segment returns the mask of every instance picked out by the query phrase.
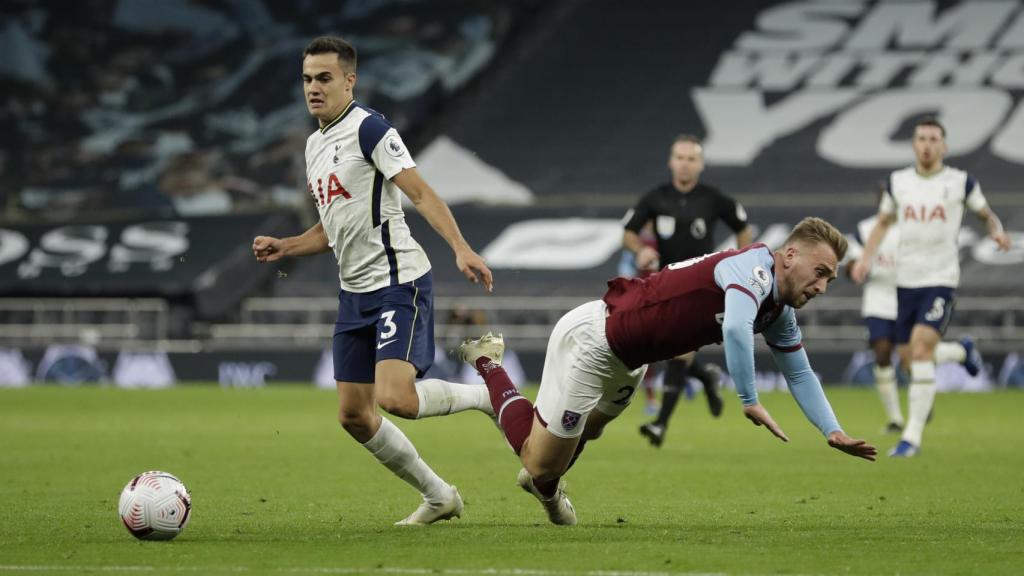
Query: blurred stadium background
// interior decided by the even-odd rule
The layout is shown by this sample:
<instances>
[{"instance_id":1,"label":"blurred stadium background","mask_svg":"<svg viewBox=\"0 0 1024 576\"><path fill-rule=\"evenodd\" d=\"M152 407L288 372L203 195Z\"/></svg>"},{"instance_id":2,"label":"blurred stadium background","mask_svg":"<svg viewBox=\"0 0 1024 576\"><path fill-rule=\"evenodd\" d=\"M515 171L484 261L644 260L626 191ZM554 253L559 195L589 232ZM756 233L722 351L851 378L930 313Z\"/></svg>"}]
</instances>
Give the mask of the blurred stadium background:
<instances>
[{"instance_id":1,"label":"blurred stadium background","mask_svg":"<svg viewBox=\"0 0 1024 576\"><path fill-rule=\"evenodd\" d=\"M450 205L466 237L495 270L496 292L488 296L459 276L447 247L411 207L407 218L434 264L439 372L458 370L448 352L461 338L490 328L504 333L528 380L538 381L548 332L563 311L603 294L605 281L618 273L622 216L641 194L666 179L665 159L672 137L685 131L705 137L706 180L743 202L760 241L775 246L803 216L820 215L849 233L875 210L878 186L890 170L913 162L908 138L915 118L937 113L949 131L949 163L974 173L1014 239L1014 250L998 254L969 215L962 233L963 281L949 337L973 334L981 345L987 368L973 380L955 366L942 367L941 386L972 391L1024 386L1024 300L1019 289L1024 258L1024 198L1019 189L1024 150L1024 2L714 2L332 0L83 0L67 4L6 0L0 14L0 385L111 383L125 387L159 387L195 381L217 381L225 387L299 382L333 387L328 352L338 290L336 265L330 254L271 266L256 264L249 248L256 234L291 235L309 227L317 218L304 186L303 142L315 126L303 103L299 78L302 47L317 34L343 34L360 50L358 100L384 113L403 134L425 176ZM799 315L813 363L827 383L869 383L858 288L844 278ZM759 384L768 389L780 385L767 354L761 354ZM721 364L720 350L704 356Z\"/></svg>"}]
</instances>

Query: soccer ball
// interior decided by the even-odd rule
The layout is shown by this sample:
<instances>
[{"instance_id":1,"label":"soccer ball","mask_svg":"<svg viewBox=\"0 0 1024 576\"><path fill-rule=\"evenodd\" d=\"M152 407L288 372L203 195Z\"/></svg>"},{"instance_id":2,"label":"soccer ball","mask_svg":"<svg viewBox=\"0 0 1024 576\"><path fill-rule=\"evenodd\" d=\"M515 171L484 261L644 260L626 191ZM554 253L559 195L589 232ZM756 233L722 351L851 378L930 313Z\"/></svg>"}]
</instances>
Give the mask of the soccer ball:
<instances>
[{"instance_id":1,"label":"soccer ball","mask_svg":"<svg viewBox=\"0 0 1024 576\"><path fill-rule=\"evenodd\" d=\"M163 471L147 471L136 476L124 487L119 500L119 513L122 521L130 533L137 538L145 540L170 540L177 536L185 527L189 519L191 507L191 499L189 491L181 481L173 475Z\"/></svg>"}]
</instances>

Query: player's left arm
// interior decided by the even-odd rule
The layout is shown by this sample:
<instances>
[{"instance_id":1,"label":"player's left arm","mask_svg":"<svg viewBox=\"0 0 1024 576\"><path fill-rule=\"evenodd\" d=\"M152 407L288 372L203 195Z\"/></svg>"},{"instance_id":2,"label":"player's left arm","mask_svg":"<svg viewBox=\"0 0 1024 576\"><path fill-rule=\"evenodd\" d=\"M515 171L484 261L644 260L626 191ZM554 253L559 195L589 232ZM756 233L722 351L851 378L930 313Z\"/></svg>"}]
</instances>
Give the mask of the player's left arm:
<instances>
[{"instance_id":1,"label":"player's left arm","mask_svg":"<svg viewBox=\"0 0 1024 576\"><path fill-rule=\"evenodd\" d=\"M776 364L787 380L792 395L809 421L817 427L828 440L829 445L846 453L873 461L877 454L877 449L864 440L849 438L839 425L833 410L826 397L819 380L811 367L805 350L802 345L802 337L792 308L787 307L783 313L763 334L769 346Z\"/></svg>"},{"instance_id":2,"label":"player's left arm","mask_svg":"<svg viewBox=\"0 0 1024 576\"><path fill-rule=\"evenodd\" d=\"M989 236L996 242L999 249L1005 251L1009 250L1011 243L1010 237L1005 231L1000 220L988 204L983 194L979 182L968 174L966 184L966 193L965 202L967 207L973 211L986 226Z\"/></svg>"},{"instance_id":3,"label":"player's left arm","mask_svg":"<svg viewBox=\"0 0 1024 576\"><path fill-rule=\"evenodd\" d=\"M1011 246L1011 241L1010 237L1005 231L999 218L989 206L984 206L980 211L976 212L977 216L986 226L989 235L996 243L999 249L1003 251L1009 250Z\"/></svg>"},{"instance_id":4,"label":"player's left arm","mask_svg":"<svg viewBox=\"0 0 1024 576\"><path fill-rule=\"evenodd\" d=\"M413 203L416 208L454 251L458 268L466 277L475 283L482 281L489 292L493 290L493 277L483 258L473 250L463 236L448 206L413 167L404 169L393 176L392 180Z\"/></svg>"}]
</instances>

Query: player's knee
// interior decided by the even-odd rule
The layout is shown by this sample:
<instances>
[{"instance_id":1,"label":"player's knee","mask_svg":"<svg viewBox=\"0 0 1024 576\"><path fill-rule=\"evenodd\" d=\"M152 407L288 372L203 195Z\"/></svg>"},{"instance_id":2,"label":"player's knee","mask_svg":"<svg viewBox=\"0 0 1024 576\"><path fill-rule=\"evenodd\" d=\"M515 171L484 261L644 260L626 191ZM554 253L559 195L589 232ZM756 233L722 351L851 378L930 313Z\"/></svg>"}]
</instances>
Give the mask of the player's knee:
<instances>
[{"instance_id":1,"label":"player's knee","mask_svg":"<svg viewBox=\"0 0 1024 576\"><path fill-rule=\"evenodd\" d=\"M413 419L417 417L419 408L417 395L414 393L409 394L398 390L390 390L384 393L378 394L378 403L381 408L388 413L402 418Z\"/></svg>"},{"instance_id":2,"label":"player's knee","mask_svg":"<svg viewBox=\"0 0 1024 576\"><path fill-rule=\"evenodd\" d=\"M934 360L934 348L924 345L918 345L911 348L911 360L915 362L926 362Z\"/></svg>"},{"instance_id":3,"label":"player's knee","mask_svg":"<svg viewBox=\"0 0 1024 576\"><path fill-rule=\"evenodd\" d=\"M360 409L348 409L342 408L339 412L339 423L346 431L355 436L359 436L361 432L366 432L372 429L374 422L374 412Z\"/></svg>"}]
</instances>

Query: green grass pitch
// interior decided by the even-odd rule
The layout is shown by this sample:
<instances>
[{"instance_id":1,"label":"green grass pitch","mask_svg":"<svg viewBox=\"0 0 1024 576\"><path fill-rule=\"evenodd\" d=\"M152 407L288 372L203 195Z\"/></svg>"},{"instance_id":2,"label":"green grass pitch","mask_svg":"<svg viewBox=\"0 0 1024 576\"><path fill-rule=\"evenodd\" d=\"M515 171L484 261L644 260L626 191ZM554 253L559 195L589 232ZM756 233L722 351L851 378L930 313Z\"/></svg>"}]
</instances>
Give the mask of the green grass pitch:
<instances>
[{"instance_id":1,"label":"green grass pitch","mask_svg":"<svg viewBox=\"0 0 1024 576\"><path fill-rule=\"evenodd\" d=\"M550 526L537 503L513 484L519 464L487 418L476 412L399 424L416 444L425 460L462 491L466 505L463 518L426 528L392 527L418 504L418 495L379 465L337 426L335 394L300 386L242 391L200 386L161 391L124 391L106 388L0 390L0 574L495 574L547 576L578 574L1012 574L1024 574L1024 394L938 395L935 421L927 428L923 453L918 459L866 462L831 450L784 393L765 394L761 399L792 440L786 445L744 420L732 396L720 421L710 418L701 399L681 403L665 446L651 449L636 432L645 418L637 402L588 449L567 478L580 526ZM116 515L119 490L135 474L153 468L177 474L193 492L193 516L185 532L172 542L138 542L128 534ZM830 389L828 393L846 430L887 450L897 439L881 435L881 409L872 390Z\"/></svg>"}]
</instances>

